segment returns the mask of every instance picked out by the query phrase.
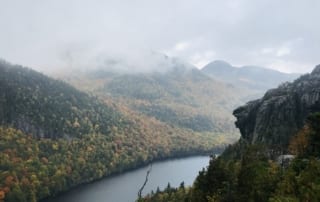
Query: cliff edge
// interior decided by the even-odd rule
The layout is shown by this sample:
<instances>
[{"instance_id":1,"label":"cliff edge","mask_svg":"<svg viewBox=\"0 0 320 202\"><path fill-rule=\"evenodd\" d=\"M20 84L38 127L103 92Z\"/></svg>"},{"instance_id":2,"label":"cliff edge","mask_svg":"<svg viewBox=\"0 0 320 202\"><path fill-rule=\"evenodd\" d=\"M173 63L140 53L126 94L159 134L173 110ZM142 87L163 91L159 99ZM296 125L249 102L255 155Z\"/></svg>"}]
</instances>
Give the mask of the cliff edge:
<instances>
[{"instance_id":1,"label":"cliff edge","mask_svg":"<svg viewBox=\"0 0 320 202\"><path fill-rule=\"evenodd\" d=\"M249 102L247 104L236 109L233 113L237 120L235 124L240 129L241 135L243 140L249 143L262 143L271 146L277 146L286 147L288 144L292 136L296 134L298 130L302 128L308 115L314 112L320 111L320 64L309 74L305 74L291 83L287 82L280 85L278 88L267 91L264 96L260 99Z\"/></svg>"}]
</instances>

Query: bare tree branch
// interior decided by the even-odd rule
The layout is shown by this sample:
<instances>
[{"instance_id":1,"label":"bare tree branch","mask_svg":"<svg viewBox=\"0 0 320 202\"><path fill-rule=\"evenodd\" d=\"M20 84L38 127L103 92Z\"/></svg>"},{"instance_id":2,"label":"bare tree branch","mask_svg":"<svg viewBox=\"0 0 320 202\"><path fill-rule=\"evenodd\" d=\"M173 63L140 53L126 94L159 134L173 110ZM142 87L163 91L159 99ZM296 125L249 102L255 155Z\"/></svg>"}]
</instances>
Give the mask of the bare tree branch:
<instances>
[{"instance_id":1,"label":"bare tree branch","mask_svg":"<svg viewBox=\"0 0 320 202\"><path fill-rule=\"evenodd\" d=\"M150 167L147 172L145 180L141 188L139 189L138 194L138 198L141 199L142 197L142 192L148 181L148 178L150 173L152 169L152 164L150 164Z\"/></svg>"}]
</instances>

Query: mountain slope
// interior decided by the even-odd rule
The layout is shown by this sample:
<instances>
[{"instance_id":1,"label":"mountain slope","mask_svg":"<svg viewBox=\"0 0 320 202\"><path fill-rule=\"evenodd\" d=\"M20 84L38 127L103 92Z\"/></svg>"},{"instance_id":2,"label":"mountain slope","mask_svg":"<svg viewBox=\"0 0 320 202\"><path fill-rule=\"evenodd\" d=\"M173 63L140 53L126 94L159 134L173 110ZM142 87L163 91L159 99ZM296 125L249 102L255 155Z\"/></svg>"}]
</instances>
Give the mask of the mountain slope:
<instances>
[{"instance_id":1,"label":"mountain slope","mask_svg":"<svg viewBox=\"0 0 320 202\"><path fill-rule=\"evenodd\" d=\"M250 143L256 143L258 142L270 145L288 145L290 139L305 123L306 117L311 113L320 109L320 66L317 66L311 74L307 74L303 76L291 83L286 83L275 89L269 90L261 99L250 102L246 105L235 110L234 114L237 118L236 126L240 129L243 138Z\"/></svg>"},{"instance_id":2,"label":"mountain slope","mask_svg":"<svg viewBox=\"0 0 320 202\"><path fill-rule=\"evenodd\" d=\"M106 106L96 99L85 94L77 90L64 82L52 79L40 73L34 71L30 69L11 65L5 62L0 62L0 124L14 127L38 137L46 137L57 138L65 136L70 137L78 136L92 132L100 132L106 134L110 133L110 125L121 125L121 115L110 107Z\"/></svg>"},{"instance_id":3,"label":"mountain slope","mask_svg":"<svg viewBox=\"0 0 320 202\"><path fill-rule=\"evenodd\" d=\"M258 91L263 92L271 88L275 88L280 84L287 81L291 81L299 76L298 74L288 74L284 73L274 70L256 66L244 66L239 68L231 65L226 62L222 61L214 61L203 67L201 71L213 78L239 86L239 85L250 89Z\"/></svg>"},{"instance_id":4,"label":"mountain slope","mask_svg":"<svg viewBox=\"0 0 320 202\"><path fill-rule=\"evenodd\" d=\"M0 191L0 201L12 202L29 201L35 202L46 197L52 197L61 192L83 183L87 183L115 173L141 166L155 160L173 157L210 153L231 142L230 137L219 134L213 135L195 132L189 129L174 127L156 119L134 111L115 100L109 98L102 101L78 90L65 83L48 77L33 70L16 65L12 65L1 61L0 66Z\"/></svg>"},{"instance_id":5,"label":"mountain slope","mask_svg":"<svg viewBox=\"0 0 320 202\"><path fill-rule=\"evenodd\" d=\"M171 201L193 201L197 202L220 201L237 201L241 202L254 201L268 202L272 201L320 201L320 194L320 110L320 64L310 74L306 74L293 82L284 84L276 89L269 90L262 99L250 102L246 105L235 110L234 113L237 118L236 124L240 129L242 138L238 143L230 147L219 157L213 156L207 168L200 171L192 187L167 188L163 191L158 191L138 200L140 202L156 201L160 202ZM276 153L279 148L282 153ZM288 152L284 156L283 152Z\"/></svg>"},{"instance_id":6,"label":"mountain slope","mask_svg":"<svg viewBox=\"0 0 320 202\"><path fill-rule=\"evenodd\" d=\"M216 133L235 134L234 119L231 114L232 109L246 102L248 98L248 90L242 88L238 88L222 82L218 82L207 76L197 69L189 66L187 67L182 64L175 64L165 72L133 73L123 73L111 72L107 70L89 70L83 74L69 75L64 79L79 88L93 93L104 99L111 98L135 111L157 119L162 122L183 129L190 129L196 132L205 132Z\"/></svg>"}]
</instances>

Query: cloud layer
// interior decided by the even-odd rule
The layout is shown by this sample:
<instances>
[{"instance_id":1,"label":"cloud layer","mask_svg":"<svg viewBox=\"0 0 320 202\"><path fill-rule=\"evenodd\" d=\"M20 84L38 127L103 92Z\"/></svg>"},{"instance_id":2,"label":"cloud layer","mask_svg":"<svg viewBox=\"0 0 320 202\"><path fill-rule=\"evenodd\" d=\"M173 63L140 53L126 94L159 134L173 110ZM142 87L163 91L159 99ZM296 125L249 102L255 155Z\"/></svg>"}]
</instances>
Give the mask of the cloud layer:
<instances>
[{"instance_id":1,"label":"cloud layer","mask_svg":"<svg viewBox=\"0 0 320 202\"><path fill-rule=\"evenodd\" d=\"M110 57L122 57L131 58L127 61L133 61L133 57L147 60L145 53L153 51L160 52L185 60L201 68L205 64L216 59L222 59L238 66L250 64L268 67L288 72L307 72L320 62L319 58L320 46L320 28L318 20L320 16L320 0L281 0L261 0L257 1L243 0L186 0L163 0L159 1L139 0L126 0L122 1L110 0L57 0L53 1L33 0L24 1L16 0L1 0L0 11L0 57L12 62L45 69L83 65L90 66L97 58Z\"/></svg>"}]
</instances>

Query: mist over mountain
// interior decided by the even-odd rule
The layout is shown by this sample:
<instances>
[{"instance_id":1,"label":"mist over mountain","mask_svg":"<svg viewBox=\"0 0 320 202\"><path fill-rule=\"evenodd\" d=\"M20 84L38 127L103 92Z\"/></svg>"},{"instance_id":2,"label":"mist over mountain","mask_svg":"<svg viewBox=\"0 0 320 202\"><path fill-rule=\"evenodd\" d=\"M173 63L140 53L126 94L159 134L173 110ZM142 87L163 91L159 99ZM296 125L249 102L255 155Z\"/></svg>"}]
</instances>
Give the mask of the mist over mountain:
<instances>
[{"instance_id":1,"label":"mist over mountain","mask_svg":"<svg viewBox=\"0 0 320 202\"><path fill-rule=\"evenodd\" d=\"M52 1L30 0L0 0L0 121L0 202L20 202L59 201L55 197L80 185L90 183L112 175L118 174L107 187L99 183L92 189L90 185L74 189L72 198L67 198L60 201L92 202L110 199L98 196L98 191L111 196L117 201L126 202L116 196L129 197L127 201L146 202L190 201L201 202L231 202L320 201L320 65L312 69L319 61L320 45L320 27L317 22L320 17L320 0L261 0L257 1L241 0L187 0L136 1L98 0L56 0ZM174 158L186 158L193 155L210 155L209 166L201 171L191 187L185 187L187 180L174 189L169 183L163 192L160 188L145 196L148 186L157 184L149 175L162 180L164 175L174 181L180 180L163 169L156 175L150 171L153 163ZM135 175L146 180L140 189L133 186L141 180L128 180L126 171L141 168ZM176 172L189 176L189 169L160 162ZM188 168L197 169L195 161L188 161ZM145 175L141 174L145 166L152 164ZM122 185L115 191L111 191L115 184Z\"/></svg>"},{"instance_id":2,"label":"mist over mountain","mask_svg":"<svg viewBox=\"0 0 320 202\"><path fill-rule=\"evenodd\" d=\"M223 61L215 61L200 70L184 61L157 53L152 52L146 59L147 63L140 67L140 63L129 63L124 59L111 60L107 57L100 66L89 66L81 71L76 71L67 75L63 70L60 77L78 88L97 95L103 99L110 98L114 99L133 110L154 118L162 122L181 128L189 129L200 132L229 133L237 133L233 123L235 118L231 115L233 109L245 103L251 99L257 99L267 88L274 87L295 77L295 74L287 74L264 68L251 66L247 66L240 68L234 67ZM151 64L149 69L145 66Z\"/></svg>"},{"instance_id":3,"label":"mist over mountain","mask_svg":"<svg viewBox=\"0 0 320 202\"><path fill-rule=\"evenodd\" d=\"M236 109L233 113L237 120L235 124L240 129L241 139L235 144L228 147L219 157L213 156L207 168L200 171L192 187L188 189L182 186L175 188L168 187L162 191L150 194L140 201L147 202L158 201L162 202L169 201L193 201L197 202L218 201L238 201L242 202L253 201L320 201L319 190L320 146L320 64L310 74L306 74L291 82L286 82L276 88L268 90L262 98L248 102L247 104ZM225 66L224 70L231 69L229 64L222 62L218 62L220 66Z\"/></svg>"},{"instance_id":4,"label":"mist over mountain","mask_svg":"<svg viewBox=\"0 0 320 202\"><path fill-rule=\"evenodd\" d=\"M85 49L79 51L71 49L66 48L61 54L60 58L62 65L58 68L52 71L48 70L49 74L69 71L70 72L77 72L88 73L100 71L101 72L117 73L122 74L154 73L164 73L180 66L181 67L191 69L196 67L178 58L173 57L169 57L164 54L159 52L146 50L142 50L138 49L129 51L129 50L117 52L107 51L100 51L100 52L96 50L92 51Z\"/></svg>"},{"instance_id":5,"label":"mist over mountain","mask_svg":"<svg viewBox=\"0 0 320 202\"><path fill-rule=\"evenodd\" d=\"M247 102L251 97L255 97L261 89L213 78L204 72L180 60L160 56L160 61L152 71L132 71L131 67L136 67L140 65L108 60L104 65L69 71L61 71L55 76L66 81L57 80L30 69L4 62L0 63L0 81L1 85L0 104L0 156L3 160L1 164L5 171L1 179L6 182L1 184L0 193L10 201L30 201L56 195L71 187L143 165L154 160L188 155L212 153L237 140L240 136L234 125L233 109ZM279 140L286 145L291 132L296 132L306 118L309 107L318 107L319 95L318 88L319 66L309 75L303 76L291 84L284 83L279 88L271 90L260 100L252 102L236 110L237 124L243 136L241 140L274 144ZM219 62L222 67L221 74L227 77L233 67L224 62ZM262 77L261 72L268 72L264 69L258 69L258 75L252 73L251 77L256 79ZM285 130L290 131L282 137L273 133L279 134ZM246 67L245 69L254 72L254 67ZM117 65L124 67L118 70ZM231 150L238 147L237 143ZM272 79L264 82L274 82ZM148 58L150 62L154 58Z\"/></svg>"},{"instance_id":6,"label":"mist over mountain","mask_svg":"<svg viewBox=\"0 0 320 202\"><path fill-rule=\"evenodd\" d=\"M97 99L76 89L70 85L60 80L53 79L45 75L28 68L17 65L12 65L1 60L0 65L0 82L1 86L0 95L0 125L13 127L19 129L36 137L47 138L76 137L80 137L85 134L95 131L109 135L112 125L122 125L120 119L125 119L117 111L107 106Z\"/></svg>"},{"instance_id":7,"label":"mist over mountain","mask_svg":"<svg viewBox=\"0 0 320 202\"><path fill-rule=\"evenodd\" d=\"M289 74L266 68L257 66L248 66L236 67L224 61L217 60L208 64L201 69L201 71L213 78L221 81L233 84L233 85L245 87L254 90L265 91L271 88L275 88L276 87L283 82L292 81L297 78L300 74Z\"/></svg>"},{"instance_id":8,"label":"mist over mountain","mask_svg":"<svg viewBox=\"0 0 320 202\"><path fill-rule=\"evenodd\" d=\"M123 68L117 69L118 65L127 65L122 63L114 64L116 62L97 68L89 68L81 73L70 74L61 76L66 80L80 89L93 93L104 99L110 97L127 106L133 110L155 118L160 121L181 128L189 129L199 132L205 132L229 134L237 134L233 123L234 119L231 114L234 108L246 102L255 92L244 88L239 88L224 82L215 80L202 72L194 66L178 59L156 54L156 59L153 66L147 71L130 71L130 66L138 66L138 64L131 64ZM153 58L146 58L150 62ZM127 67L127 71L122 70Z\"/></svg>"},{"instance_id":9,"label":"mist over mountain","mask_svg":"<svg viewBox=\"0 0 320 202\"><path fill-rule=\"evenodd\" d=\"M123 102L108 95L102 96L93 92L87 93L79 90L63 81L52 78L28 68L0 61L0 165L1 169L0 178L0 201L5 198L5 201L13 202L22 201L37 201L50 196L54 196L77 185L90 182L112 174L135 168L156 160L175 157L198 154L206 154L220 149L225 145L235 141L235 135L210 132L204 133L198 131L211 130L212 123L206 117L200 116L190 117L178 123L184 127L177 127L173 125L130 109L125 102L133 102L134 98L127 99ZM177 115L173 120L179 120L181 115ZM82 73L76 71L77 76ZM194 127L193 123L198 123Z\"/></svg>"}]
</instances>

